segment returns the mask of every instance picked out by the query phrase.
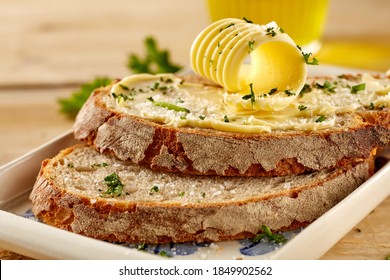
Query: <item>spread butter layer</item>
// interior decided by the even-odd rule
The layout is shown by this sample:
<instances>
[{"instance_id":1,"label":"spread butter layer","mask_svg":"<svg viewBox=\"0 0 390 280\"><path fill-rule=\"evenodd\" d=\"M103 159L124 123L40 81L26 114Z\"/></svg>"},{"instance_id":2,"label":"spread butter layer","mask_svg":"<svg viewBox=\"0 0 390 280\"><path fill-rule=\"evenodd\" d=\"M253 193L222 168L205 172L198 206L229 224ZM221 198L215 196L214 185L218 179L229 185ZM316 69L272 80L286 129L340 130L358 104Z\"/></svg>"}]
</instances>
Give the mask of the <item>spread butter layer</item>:
<instances>
[{"instance_id":1,"label":"spread butter layer","mask_svg":"<svg viewBox=\"0 0 390 280\"><path fill-rule=\"evenodd\" d=\"M245 133L252 133L269 132L273 130L315 130L328 128L336 126L336 114L347 113L360 109L382 109L390 107L390 79L383 78L379 79L367 74L351 79L344 76L318 79L308 79L303 89L294 100L285 109L278 111L259 111L241 110L237 107L231 106L226 100L234 96L221 87L187 82L172 74L162 74L156 75L140 74L126 77L114 85L109 95L105 96L105 101L108 106L120 112L126 113L165 124L178 127L186 126L204 128L209 128L222 131ZM258 98L270 98L266 96Z\"/></svg>"}]
</instances>

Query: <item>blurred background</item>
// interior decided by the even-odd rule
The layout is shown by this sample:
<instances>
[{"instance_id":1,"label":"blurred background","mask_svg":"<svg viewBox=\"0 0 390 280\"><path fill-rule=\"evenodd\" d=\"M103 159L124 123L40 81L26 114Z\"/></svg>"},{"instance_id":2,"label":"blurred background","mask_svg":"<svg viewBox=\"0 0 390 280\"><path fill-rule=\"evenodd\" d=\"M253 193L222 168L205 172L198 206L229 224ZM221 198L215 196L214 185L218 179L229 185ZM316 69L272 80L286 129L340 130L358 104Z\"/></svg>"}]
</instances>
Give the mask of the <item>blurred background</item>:
<instances>
[{"instance_id":1,"label":"blurred background","mask_svg":"<svg viewBox=\"0 0 390 280\"><path fill-rule=\"evenodd\" d=\"M148 34L155 37L160 47L170 50L172 60L182 65L189 65L189 50L194 37L211 22L205 0L180 1L176 0L110 0L85 0L81 1L73 0L64 1L54 0L2 0L0 6L0 16L2 20L0 27L0 85L12 85L36 83L77 83L85 81L97 75L121 76L129 74L125 66L129 52L142 54L144 50L143 41ZM317 56L324 63L374 70L384 71L390 68L390 0L330 0L324 32L322 49Z\"/></svg>"},{"instance_id":2,"label":"blurred background","mask_svg":"<svg viewBox=\"0 0 390 280\"><path fill-rule=\"evenodd\" d=\"M151 35L156 41L160 49L169 51L171 61L183 67L189 65L190 47L197 34L211 22L205 0L66 0L1 0L0 5L0 148L0 166L28 152L67 130L72 129L73 119L60 113L58 99L67 98L83 84L101 76L118 78L131 74L127 66L129 55L135 54L141 57L145 56L144 39ZM390 0L329 0L329 6L322 38L322 47L316 55L321 65L333 65L347 68L351 67L367 71L384 72L390 68ZM388 254L390 197L359 225L359 231L353 231L335 246L324 258L367 258L382 259ZM0 259L19 257L0 250ZM302 0L291 0L291 4Z\"/></svg>"}]
</instances>

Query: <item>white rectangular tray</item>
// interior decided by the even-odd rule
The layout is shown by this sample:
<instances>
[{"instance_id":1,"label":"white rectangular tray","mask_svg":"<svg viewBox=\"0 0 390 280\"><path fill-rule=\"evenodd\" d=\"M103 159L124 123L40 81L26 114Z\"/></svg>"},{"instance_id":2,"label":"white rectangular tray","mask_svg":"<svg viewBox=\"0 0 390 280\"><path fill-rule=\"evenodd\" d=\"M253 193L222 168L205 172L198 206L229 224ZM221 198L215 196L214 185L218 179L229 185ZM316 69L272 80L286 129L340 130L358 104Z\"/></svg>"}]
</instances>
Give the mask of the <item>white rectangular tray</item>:
<instances>
[{"instance_id":1,"label":"white rectangular tray","mask_svg":"<svg viewBox=\"0 0 390 280\"><path fill-rule=\"evenodd\" d=\"M69 131L39 148L0 168L0 247L31 257L41 259L149 259L160 258L160 256L89 238L52 227L20 216L31 207L28 196L34 183L43 159L57 154L61 149L76 143L71 132ZM197 253L186 256L175 256L176 259L233 259L237 258L252 259L318 259L390 194L390 161L384 167L341 202L295 236L279 249L266 254L252 257L240 255L238 249L241 245L236 241L217 243L210 247L199 249Z\"/></svg>"},{"instance_id":2,"label":"white rectangular tray","mask_svg":"<svg viewBox=\"0 0 390 280\"><path fill-rule=\"evenodd\" d=\"M157 259L162 257L156 254L140 251L119 245L93 239L59 229L25 218L21 216L31 207L28 197L34 183L43 159L56 155L62 149L76 143L70 130L58 137L27 154L5 165L0 168L0 247L9 250L37 259ZM390 194L390 161L346 198L296 235L284 245L277 249L265 254L254 256L241 255L239 250L243 245L236 241L216 243L208 247L199 247L196 253L187 255L177 255L173 259L318 259L366 216ZM350 71L324 67L315 70L317 75L345 73ZM387 150L387 159L390 159L390 154Z\"/></svg>"}]
</instances>

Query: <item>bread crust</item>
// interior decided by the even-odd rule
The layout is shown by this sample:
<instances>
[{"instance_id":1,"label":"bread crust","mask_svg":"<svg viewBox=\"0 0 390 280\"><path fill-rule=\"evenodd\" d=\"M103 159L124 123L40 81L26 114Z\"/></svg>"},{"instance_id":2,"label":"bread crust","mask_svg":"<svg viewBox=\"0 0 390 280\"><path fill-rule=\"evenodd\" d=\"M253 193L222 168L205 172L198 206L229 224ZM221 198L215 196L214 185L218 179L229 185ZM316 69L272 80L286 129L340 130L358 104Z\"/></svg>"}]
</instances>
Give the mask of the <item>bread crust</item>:
<instances>
[{"instance_id":1,"label":"bread crust","mask_svg":"<svg viewBox=\"0 0 390 280\"><path fill-rule=\"evenodd\" d=\"M55 168L64 157L79 146L67 148L53 159L43 161L42 166L30 197L33 206L32 211L44 223L93 238L117 242L144 242L149 244L171 242L183 242L194 241L198 242L230 240L254 237L261 229L261 225L266 225L274 231L295 229L308 224L319 217L339 202L366 180L372 173L372 161L363 161L352 166L347 166L331 171L325 176L320 176L314 181L299 187L284 190L268 196L254 197L239 201L231 201L183 204L177 203L149 202L106 199L102 197L92 201L90 196L69 191L55 180Z\"/></svg>"},{"instance_id":2,"label":"bread crust","mask_svg":"<svg viewBox=\"0 0 390 280\"><path fill-rule=\"evenodd\" d=\"M74 132L75 138L86 142L102 153L112 154L122 160L128 160L147 167L157 171L176 172L198 175L243 176L280 176L329 169L351 164L362 159L369 157L374 148L386 146L390 141L390 110L362 111L343 115L348 121L349 125L314 131L276 131L257 134L232 133L199 128L181 127L171 127L131 115L120 113L111 108L107 108L101 97L108 93L110 87L95 90L77 116L74 126Z\"/></svg>"}]
</instances>

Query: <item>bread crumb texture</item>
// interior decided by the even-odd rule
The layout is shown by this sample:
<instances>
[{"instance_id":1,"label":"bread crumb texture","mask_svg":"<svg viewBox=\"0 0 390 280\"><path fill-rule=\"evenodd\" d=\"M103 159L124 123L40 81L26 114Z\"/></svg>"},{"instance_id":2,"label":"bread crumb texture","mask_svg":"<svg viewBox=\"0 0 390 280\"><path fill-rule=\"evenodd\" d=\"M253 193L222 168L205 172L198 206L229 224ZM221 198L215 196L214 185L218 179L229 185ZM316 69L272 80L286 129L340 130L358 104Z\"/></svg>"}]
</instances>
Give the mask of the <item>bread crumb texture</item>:
<instances>
[{"instance_id":1,"label":"bread crumb texture","mask_svg":"<svg viewBox=\"0 0 390 280\"><path fill-rule=\"evenodd\" d=\"M77 145L63 151L53 159L44 162L30 198L33 204L33 213L45 223L94 238L119 242L140 242L153 243L199 241L217 241L251 237L260 231L261 225L265 224L273 230L291 229L311 222L331 208L356 188L370 176L368 162L363 161L354 165L331 171L314 172L310 174L278 177L248 177L194 176L179 174L156 172L128 161L121 161L115 157L102 154L91 148L84 145ZM117 174L123 187L120 195L105 194L109 186L104 179L112 173Z\"/></svg>"}]
</instances>

